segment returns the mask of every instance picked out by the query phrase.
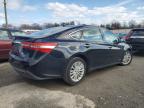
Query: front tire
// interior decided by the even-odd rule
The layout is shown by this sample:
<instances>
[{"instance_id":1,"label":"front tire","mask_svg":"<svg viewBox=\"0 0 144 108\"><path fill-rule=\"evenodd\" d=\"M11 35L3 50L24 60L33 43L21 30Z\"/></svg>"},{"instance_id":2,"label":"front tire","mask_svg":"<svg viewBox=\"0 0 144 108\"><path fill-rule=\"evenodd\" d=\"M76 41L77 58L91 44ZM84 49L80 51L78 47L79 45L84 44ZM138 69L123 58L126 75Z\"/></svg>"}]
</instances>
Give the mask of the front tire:
<instances>
[{"instance_id":1,"label":"front tire","mask_svg":"<svg viewBox=\"0 0 144 108\"><path fill-rule=\"evenodd\" d=\"M132 53L131 52L127 50L126 52L125 50L124 56L122 60L121 65L124 66L129 65L132 61Z\"/></svg>"},{"instance_id":2,"label":"front tire","mask_svg":"<svg viewBox=\"0 0 144 108\"><path fill-rule=\"evenodd\" d=\"M86 64L84 60L78 57L74 57L76 58L72 58L69 62L66 68L64 75L64 80L67 84L72 85L74 85L78 83L82 80L85 75L86 71Z\"/></svg>"}]
</instances>

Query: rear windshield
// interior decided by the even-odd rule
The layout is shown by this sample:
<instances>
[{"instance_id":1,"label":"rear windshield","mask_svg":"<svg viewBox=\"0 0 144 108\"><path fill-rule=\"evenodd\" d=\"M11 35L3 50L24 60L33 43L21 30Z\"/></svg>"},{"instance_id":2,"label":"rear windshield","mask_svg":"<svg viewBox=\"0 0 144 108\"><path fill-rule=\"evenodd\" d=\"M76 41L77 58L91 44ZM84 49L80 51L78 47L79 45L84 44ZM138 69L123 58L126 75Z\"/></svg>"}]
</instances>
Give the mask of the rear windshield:
<instances>
[{"instance_id":1,"label":"rear windshield","mask_svg":"<svg viewBox=\"0 0 144 108\"><path fill-rule=\"evenodd\" d=\"M70 28L66 27L52 27L54 28L50 28L48 29L42 30L38 32L33 33L27 36L34 38L41 38L46 36L50 36L54 34L59 33Z\"/></svg>"},{"instance_id":2,"label":"rear windshield","mask_svg":"<svg viewBox=\"0 0 144 108\"><path fill-rule=\"evenodd\" d=\"M11 31L12 36L26 36L27 34L21 31Z\"/></svg>"},{"instance_id":3,"label":"rear windshield","mask_svg":"<svg viewBox=\"0 0 144 108\"><path fill-rule=\"evenodd\" d=\"M144 36L144 31L133 31L132 36Z\"/></svg>"}]
</instances>

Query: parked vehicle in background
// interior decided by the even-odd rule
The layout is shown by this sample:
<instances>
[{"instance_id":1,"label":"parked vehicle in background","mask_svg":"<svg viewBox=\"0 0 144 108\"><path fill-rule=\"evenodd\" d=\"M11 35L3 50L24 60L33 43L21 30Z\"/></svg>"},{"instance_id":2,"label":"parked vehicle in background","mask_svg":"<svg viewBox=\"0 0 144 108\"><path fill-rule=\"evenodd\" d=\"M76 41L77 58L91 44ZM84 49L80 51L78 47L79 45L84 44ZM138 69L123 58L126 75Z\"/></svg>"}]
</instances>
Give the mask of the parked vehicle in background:
<instances>
[{"instance_id":1,"label":"parked vehicle in background","mask_svg":"<svg viewBox=\"0 0 144 108\"><path fill-rule=\"evenodd\" d=\"M114 36L112 32L104 28L100 28L95 26L85 25L81 25L79 26L75 26L57 27L44 30L30 35L25 37L15 37L15 40L13 42L12 50L10 53L10 62L16 71L23 76L29 78L39 80L47 79L52 78L63 78L68 84L72 85L76 84L82 80L86 73L92 71L92 70L101 68L118 64L125 65L130 64L132 60L131 49L129 45L125 43L121 43L118 38Z\"/></svg>"},{"instance_id":2,"label":"parked vehicle in background","mask_svg":"<svg viewBox=\"0 0 144 108\"><path fill-rule=\"evenodd\" d=\"M16 35L20 36L23 35L27 35L23 32L18 30L8 29L0 28L0 60L3 59L8 59L9 55L9 52L11 48L12 37Z\"/></svg>"},{"instance_id":3,"label":"parked vehicle in background","mask_svg":"<svg viewBox=\"0 0 144 108\"><path fill-rule=\"evenodd\" d=\"M131 45L134 51L144 51L144 29L135 29L131 30L129 34L128 34L126 38L126 42Z\"/></svg>"}]
</instances>

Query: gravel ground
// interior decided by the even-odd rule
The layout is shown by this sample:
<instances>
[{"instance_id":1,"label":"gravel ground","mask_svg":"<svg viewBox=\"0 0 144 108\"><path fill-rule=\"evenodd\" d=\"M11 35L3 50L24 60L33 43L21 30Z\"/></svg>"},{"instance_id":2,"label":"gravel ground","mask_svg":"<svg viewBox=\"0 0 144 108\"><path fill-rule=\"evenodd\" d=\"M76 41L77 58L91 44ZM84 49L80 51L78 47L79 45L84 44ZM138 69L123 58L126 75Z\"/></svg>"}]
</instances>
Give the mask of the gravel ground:
<instances>
[{"instance_id":1,"label":"gravel ground","mask_svg":"<svg viewBox=\"0 0 144 108\"><path fill-rule=\"evenodd\" d=\"M23 81L23 79L15 72L14 72L12 68L9 64L10 63L4 62L0 62L0 87L12 84Z\"/></svg>"},{"instance_id":2,"label":"gravel ground","mask_svg":"<svg viewBox=\"0 0 144 108\"><path fill-rule=\"evenodd\" d=\"M58 91L71 93L72 96L80 95L84 98L83 102L85 99L91 102L93 101L94 103L96 108L144 108L144 58L144 54L140 55L141 54L137 54L136 56L135 54L133 61L131 65L123 67L124 66L115 66L108 68L97 70L96 71L89 74L88 74L82 82L75 86L68 86L61 80L54 80L38 81L26 80L22 78L12 70L11 66L7 63L1 63L0 65L0 100L1 98L1 93L4 94L2 91L5 91L5 89L9 89L8 90L12 87L16 87L12 90L17 90L21 84L24 84L21 82L25 82L26 86L23 87L23 89L31 86L37 88L38 91L45 90L52 92L54 91ZM35 100L31 98L30 102L33 106L33 104ZM18 83L18 86L12 86L16 84L17 85ZM9 93L10 92L5 92L5 93ZM10 93L11 95L14 93Z\"/></svg>"},{"instance_id":3,"label":"gravel ground","mask_svg":"<svg viewBox=\"0 0 144 108\"><path fill-rule=\"evenodd\" d=\"M0 108L95 108L95 104L91 101L82 96L78 95L73 95L73 94L60 91L52 91L45 89L44 89L29 85L25 83L17 83L19 84L8 85L10 86L2 87L0 90Z\"/></svg>"}]
</instances>

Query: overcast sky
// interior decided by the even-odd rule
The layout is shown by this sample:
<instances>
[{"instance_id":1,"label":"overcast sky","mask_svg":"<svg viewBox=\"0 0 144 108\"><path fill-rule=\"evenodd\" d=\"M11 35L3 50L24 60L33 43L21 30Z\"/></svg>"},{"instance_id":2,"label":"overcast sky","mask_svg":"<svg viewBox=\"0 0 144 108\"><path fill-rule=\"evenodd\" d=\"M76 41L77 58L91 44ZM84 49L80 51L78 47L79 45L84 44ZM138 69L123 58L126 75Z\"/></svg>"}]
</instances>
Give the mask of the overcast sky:
<instances>
[{"instance_id":1,"label":"overcast sky","mask_svg":"<svg viewBox=\"0 0 144 108\"><path fill-rule=\"evenodd\" d=\"M26 23L28 24L35 23L39 23L41 24L47 22L57 22L72 21L72 20L83 23L89 24L96 23L94 24L108 23L114 20L117 20L122 22L125 21L135 20L139 22L140 21L144 20L144 0L7 0L8 4L8 19L10 24L18 25ZM4 15L3 4L3 0L0 0L0 24L4 23Z\"/></svg>"}]
</instances>

